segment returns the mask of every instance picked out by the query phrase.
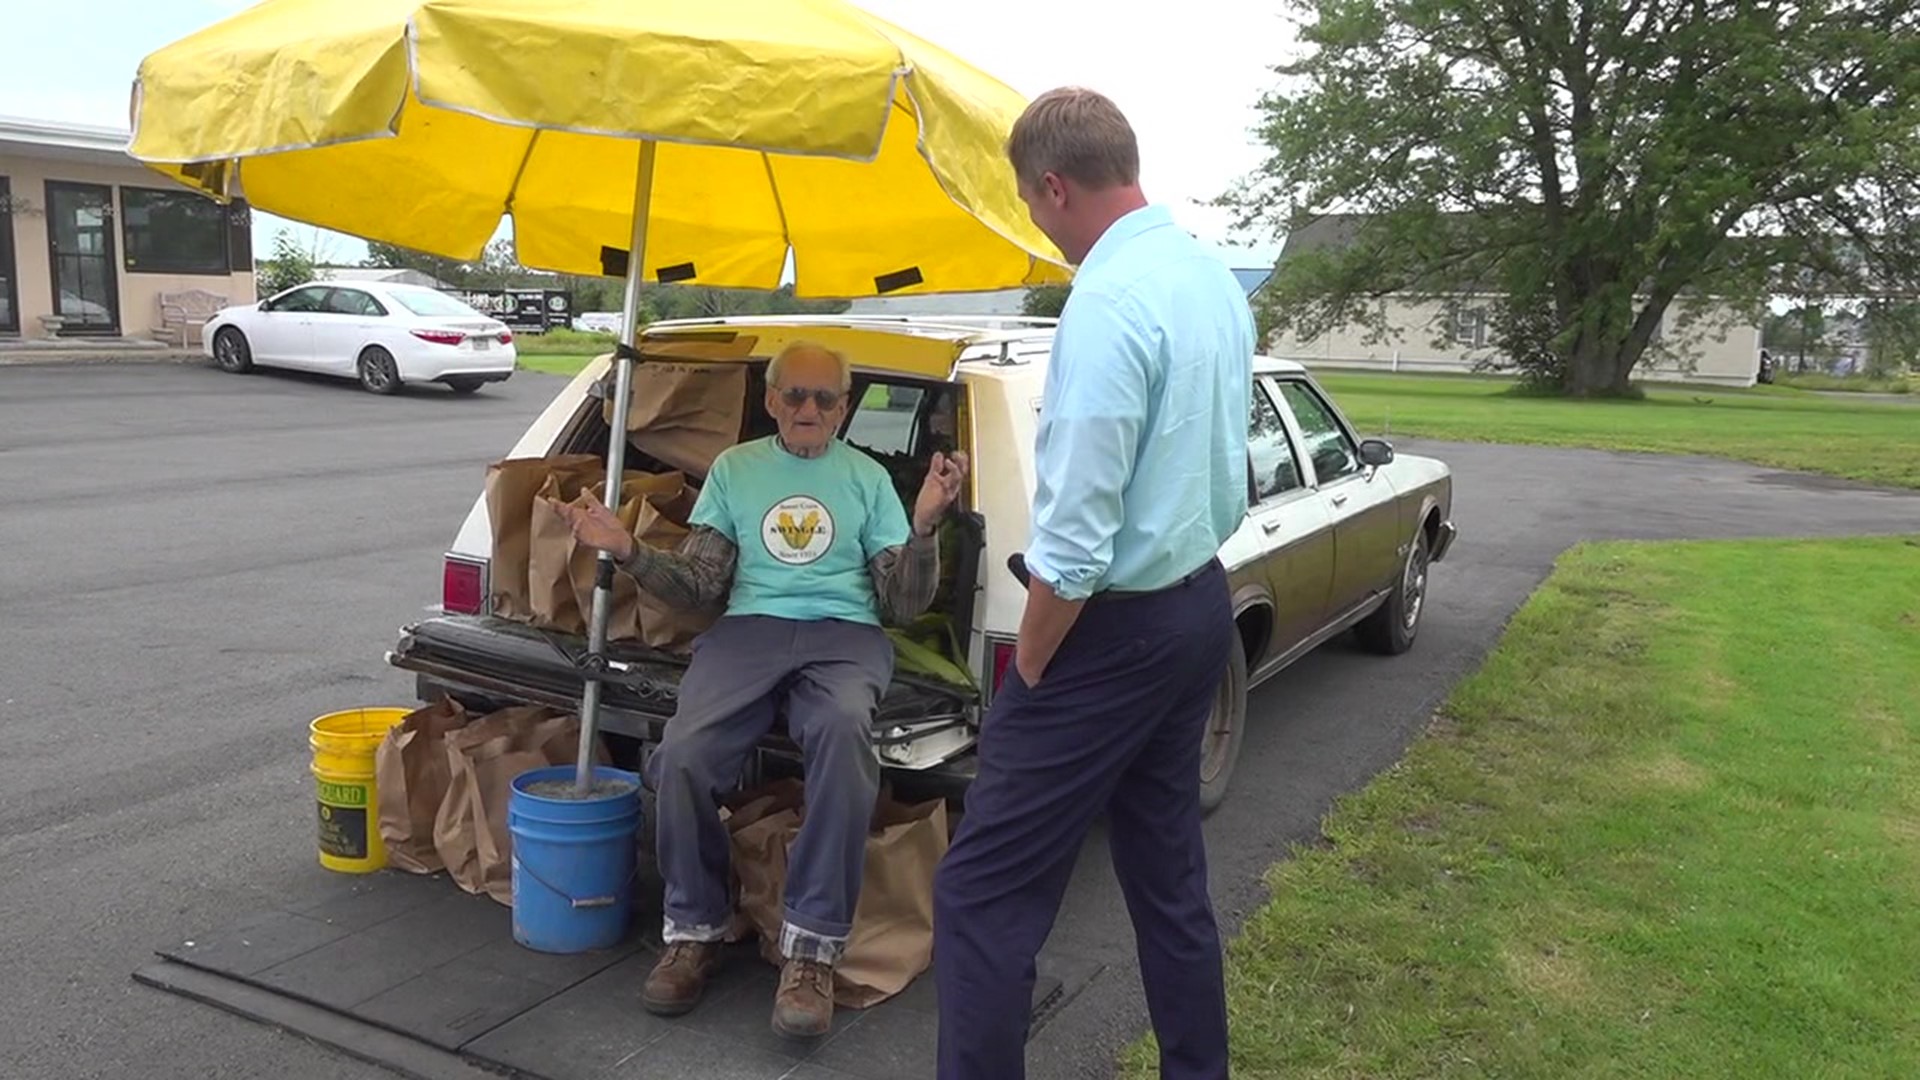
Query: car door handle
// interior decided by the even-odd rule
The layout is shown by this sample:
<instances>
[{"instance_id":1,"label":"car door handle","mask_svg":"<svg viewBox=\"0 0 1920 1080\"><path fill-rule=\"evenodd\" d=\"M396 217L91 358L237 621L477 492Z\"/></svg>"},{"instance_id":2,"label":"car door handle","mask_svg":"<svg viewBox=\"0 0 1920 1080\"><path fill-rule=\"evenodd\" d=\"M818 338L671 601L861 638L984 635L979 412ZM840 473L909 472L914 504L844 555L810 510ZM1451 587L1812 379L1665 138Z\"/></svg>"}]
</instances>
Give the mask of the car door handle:
<instances>
[{"instance_id":1,"label":"car door handle","mask_svg":"<svg viewBox=\"0 0 1920 1080\"><path fill-rule=\"evenodd\" d=\"M1275 520L1270 520L1262 524L1263 531L1267 534L1271 535L1279 531L1283 526L1282 522Z\"/></svg>"},{"instance_id":2,"label":"car door handle","mask_svg":"<svg viewBox=\"0 0 1920 1080\"><path fill-rule=\"evenodd\" d=\"M1342 506L1348 501L1349 495L1342 493L1334 494L1329 497L1333 505L1337 507Z\"/></svg>"}]
</instances>

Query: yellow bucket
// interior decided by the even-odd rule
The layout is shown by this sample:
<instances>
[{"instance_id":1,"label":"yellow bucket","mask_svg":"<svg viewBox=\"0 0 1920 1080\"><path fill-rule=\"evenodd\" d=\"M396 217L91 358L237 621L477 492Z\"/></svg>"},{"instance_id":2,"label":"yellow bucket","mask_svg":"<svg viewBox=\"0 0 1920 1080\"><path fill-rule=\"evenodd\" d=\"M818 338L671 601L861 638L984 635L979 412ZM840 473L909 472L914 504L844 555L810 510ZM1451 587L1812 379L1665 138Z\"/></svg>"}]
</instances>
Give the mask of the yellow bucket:
<instances>
[{"instance_id":1,"label":"yellow bucket","mask_svg":"<svg viewBox=\"0 0 1920 1080\"><path fill-rule=\"evenodd\" d=\"M383 868L387 856L379 833L375 775L375 752L389 730L414 710L408 708L376 707L349 710L323 715L310 723L311 768L316 784L319 859L323 867L339 872L366 873Z\"/></svg>"}]
</instances>

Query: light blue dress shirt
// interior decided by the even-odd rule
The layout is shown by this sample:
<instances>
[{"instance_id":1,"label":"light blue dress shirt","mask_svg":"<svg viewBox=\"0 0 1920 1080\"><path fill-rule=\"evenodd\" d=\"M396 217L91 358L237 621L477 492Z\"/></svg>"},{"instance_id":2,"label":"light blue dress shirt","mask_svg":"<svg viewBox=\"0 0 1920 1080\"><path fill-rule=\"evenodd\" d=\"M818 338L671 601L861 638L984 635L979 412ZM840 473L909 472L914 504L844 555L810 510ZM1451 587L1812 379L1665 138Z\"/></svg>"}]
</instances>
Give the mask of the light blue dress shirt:
<instances>
[{"instance_id":1,"label":"light blue dress shirt","mask_svg":"<svg viewBox=\"0 0 1920 1080\"><path fill-rule=\"evenodd\" d=\"M1215 555L1248 513L1247 450L1254 326L1243 288L1222 262L1176 224L1167 209L1150 205L1121 217L1098 239L1077 272L1053 342L1036 439L1037 488L1026 560L1029 571L1064 599L1081 600L1103 590L1153 590L1173 584Z\"/></svg>"}]
</instances>

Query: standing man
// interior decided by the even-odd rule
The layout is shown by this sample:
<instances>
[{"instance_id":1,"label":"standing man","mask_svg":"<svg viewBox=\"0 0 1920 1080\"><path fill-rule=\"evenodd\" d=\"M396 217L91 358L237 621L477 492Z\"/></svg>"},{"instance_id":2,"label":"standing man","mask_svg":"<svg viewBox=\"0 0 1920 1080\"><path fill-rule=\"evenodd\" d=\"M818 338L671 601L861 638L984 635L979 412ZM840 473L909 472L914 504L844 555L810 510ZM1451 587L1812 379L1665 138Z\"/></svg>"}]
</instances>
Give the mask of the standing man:
<instances>
[{"instance_id":1,"label":"standing man","mask_svg":"<svg viewBox=\"0 0 1920 1080\"><path fill-rule=\"evenodd\" d=\"M1249 402L1254 331L1244 292L1227 268L1141 194L1136 136L1116 105L1098 93L1069 87L1035 99L1013 128L1006 150L1033 221L1079 269L1055 335L1036 445L1037 487L1025 564L1029 582L1015 662L981 727L978 769L957 834L935 880L936 972L940 1010L938 1075L944 1080L1017 1080L1023 1075L1035 957L1049 935L1083 839L1098 814L1108 816L1113 863L1134 925L1147 1002L1168 1080L1227 1076L1228 1044L1220 942L1208 892L1199 798L1200 754L1208 713L1236 640L1227 577L1215 555L1247 514Z\"/></svg>"}]
</instances>

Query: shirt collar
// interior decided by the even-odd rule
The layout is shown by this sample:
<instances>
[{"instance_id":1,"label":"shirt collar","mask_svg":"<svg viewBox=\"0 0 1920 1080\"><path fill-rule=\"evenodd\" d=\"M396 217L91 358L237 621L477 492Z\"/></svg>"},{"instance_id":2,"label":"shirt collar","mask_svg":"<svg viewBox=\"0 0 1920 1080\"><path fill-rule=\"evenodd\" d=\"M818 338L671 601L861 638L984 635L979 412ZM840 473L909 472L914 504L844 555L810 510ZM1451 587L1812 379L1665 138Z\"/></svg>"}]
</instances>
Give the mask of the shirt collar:
<instances>
[{"instance_id":1,"label":"shirt collar","mask_svg":"<svg viewBox=\"0 0 1920 1080\"><path fill-rule=\"evenodd\" d=\"M1096 267L1099 262L1110 257L1130 240L1154 228L1173 224L1171 212L1165 207L1151 204L1129 212L1113 222L1091 248L1077 270L1082 273Z\"/></svg>"}]
</instances>

